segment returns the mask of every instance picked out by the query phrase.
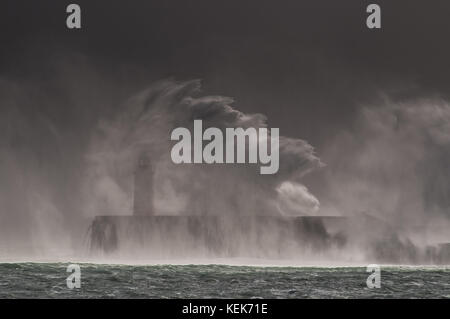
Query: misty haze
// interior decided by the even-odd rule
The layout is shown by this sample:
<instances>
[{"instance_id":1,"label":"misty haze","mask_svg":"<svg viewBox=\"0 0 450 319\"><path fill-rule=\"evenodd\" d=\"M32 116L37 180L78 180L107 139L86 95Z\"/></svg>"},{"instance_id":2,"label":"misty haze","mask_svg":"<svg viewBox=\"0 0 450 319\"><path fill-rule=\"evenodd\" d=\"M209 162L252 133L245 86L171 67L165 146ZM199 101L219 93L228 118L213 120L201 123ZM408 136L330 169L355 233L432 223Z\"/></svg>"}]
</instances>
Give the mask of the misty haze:
<instances>
[{"instance_id":1,"label":"misty haze","mask_svg":"<svg viewBox=\"0 0 450 319\"><path fill-rule=\"evenodd\" d=\"M325 276L334 278L337 267L365 267L370 264L394 266L391 275L402 269L392 265L438 268L435 283L448 280L447 267L450 263L450 70L447 16L450 4L442 2L424 9L418 1L408 1L409 7L378 0L383 11L381 28L368 29L366 5L354 0L344 4L288 1L284 6L261 0L257 5L221 1L214 4L200 0L193 4L137 0L135 5L112 1L107 11L102 4L78 0L83 22L66 28L66 4L5 1L3 21L9 28L1 28L0 92L0 266L15 262L29 273L50 273L57 263L80 262L96 274L96 263L115 274L115 264L154 266L148 272L170 276L171 267L196 277L201 270L181 265L217 265L210 269L212 278L222 283L231 265L239 265L238 275L252 283L252 266L280 268L281 274L301 277L307 266L331 268ZM183 298L234 296L231 286L216 296L218 289L191 295L188 288L182 292ZM264 298L289 297L289 288L278 295L261 293ZM37 263L44 268L34 271L25 263ZM415 20L440 21L417 26ZM397 21L397 15L411 16L411 20ZM298 287L293 297L306 297ZM228 131L238 136L231 145ZM350 297L361 296L356 291L348 292ZM352 275L343 270L342 279ZM445 296L437 289L436 296Z\"/></svg>"}]
</instances>

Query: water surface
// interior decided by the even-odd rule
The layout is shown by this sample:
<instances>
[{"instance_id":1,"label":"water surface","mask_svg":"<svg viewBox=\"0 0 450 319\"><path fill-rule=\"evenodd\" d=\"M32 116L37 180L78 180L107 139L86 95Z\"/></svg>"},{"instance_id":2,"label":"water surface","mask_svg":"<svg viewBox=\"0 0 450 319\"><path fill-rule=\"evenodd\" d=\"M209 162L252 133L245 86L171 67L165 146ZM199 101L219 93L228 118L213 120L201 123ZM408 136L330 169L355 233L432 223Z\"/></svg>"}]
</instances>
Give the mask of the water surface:
<instances>
[{"instance_id":1,"label":"water surface","mask_svg":"<svg viewBox=\"0 0 450 319\"><path fill-rule=\"evenodd\" d=\"M67 287L66 279L70 274L66 272L68 264L58 263L0 263L0 298L7 298L450 298L450 267L381 267L381 289L367 289L366 280L369 275L363 267L326 268L304 267L261 267L214 265L169 265L147 266L81 264L81 288L72 290Z\"/></svg>"}]
</instances>

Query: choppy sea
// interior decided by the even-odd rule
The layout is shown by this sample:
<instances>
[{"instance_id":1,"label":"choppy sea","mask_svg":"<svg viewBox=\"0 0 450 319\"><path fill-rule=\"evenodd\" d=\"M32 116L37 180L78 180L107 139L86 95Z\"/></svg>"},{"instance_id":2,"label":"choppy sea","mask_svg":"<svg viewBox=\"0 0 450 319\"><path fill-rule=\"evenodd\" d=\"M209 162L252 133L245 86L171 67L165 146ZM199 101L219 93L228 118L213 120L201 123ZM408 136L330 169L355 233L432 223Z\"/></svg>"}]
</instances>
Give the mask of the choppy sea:
<instances>
[{"instance_id":1,"label":"choppy sea","mask_svg":"<svg viewBox=\"0 0 450 319\"><path fill-rule=\"evenodd\" d=\"M405 267L397 266L381 267L381 287L369 289L366 283L369 274L364 267L323 268L309 267L261 267L214 265L167 265L145 266L86 264L80 264L80 288L69 289L66 280L69 275L67 268L69 264L57 263L2 263L0 267L0 298L450 298L450 267Z\"/></svg>"}]
</instances>

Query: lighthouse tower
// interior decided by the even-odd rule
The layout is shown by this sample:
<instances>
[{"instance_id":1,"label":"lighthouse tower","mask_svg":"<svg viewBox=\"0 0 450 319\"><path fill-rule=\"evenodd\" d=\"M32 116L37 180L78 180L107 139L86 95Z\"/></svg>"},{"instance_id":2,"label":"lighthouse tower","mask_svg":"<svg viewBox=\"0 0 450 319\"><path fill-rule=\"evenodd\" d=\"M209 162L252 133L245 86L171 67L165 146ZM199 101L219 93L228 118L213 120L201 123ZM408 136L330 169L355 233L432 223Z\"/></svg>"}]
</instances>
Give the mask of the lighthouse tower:
<instances>
[{"instance_id":1,"label":"lighthouse tower","mask_svg":"<svg viewBox=\"0 0 450 319\"><path fill-rule=\"evenodd\" d=\"M137 168L134 175L134 201L133 214L136 216L149 216L154 215L153 200L154 190L153 183L154 169L151 162L150 158L147 154L143 154L139 157Z\"/></svg>"}]
</instances>

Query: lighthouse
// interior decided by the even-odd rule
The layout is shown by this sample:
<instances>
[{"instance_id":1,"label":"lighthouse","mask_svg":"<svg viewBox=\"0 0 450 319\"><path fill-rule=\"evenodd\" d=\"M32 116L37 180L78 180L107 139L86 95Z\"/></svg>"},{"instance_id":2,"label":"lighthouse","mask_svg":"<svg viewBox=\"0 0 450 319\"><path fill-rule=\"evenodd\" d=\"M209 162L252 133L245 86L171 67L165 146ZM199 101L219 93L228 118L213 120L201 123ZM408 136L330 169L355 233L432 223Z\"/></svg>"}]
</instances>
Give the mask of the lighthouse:
<instances>
[{"instance_id":1,"label":"lighthouse","mask_svg":"<svg viewBox=\"0 0 450 319\"><path fill-rule=\"evenodd\" d=\"M134 188L133 211L134 216L149 216L154 215L153 199L154 195L154 188L153 184L154 168L151 162L149 155L144 153L140 157L138 161L137 168L135 172L134 181Z\"/></svg>"}]
</instances>

